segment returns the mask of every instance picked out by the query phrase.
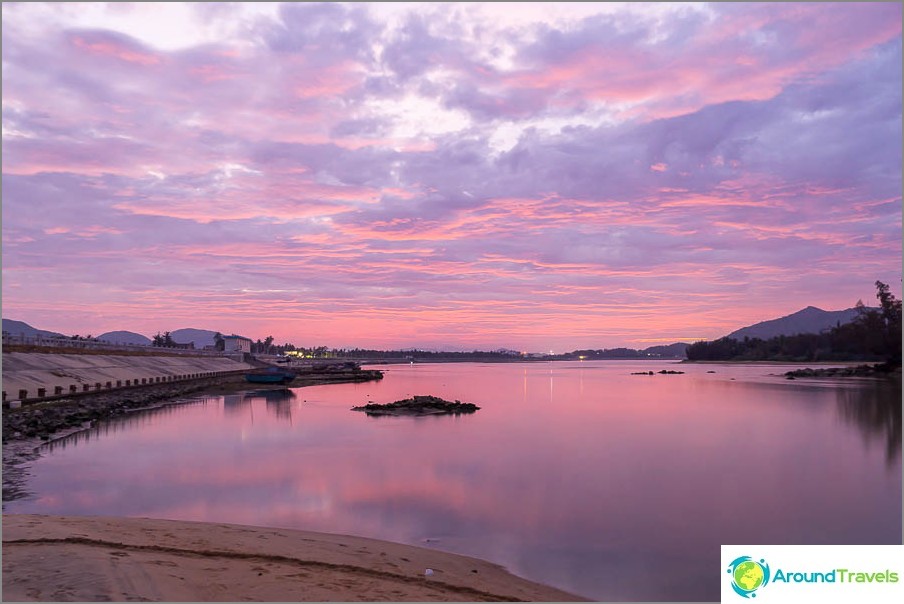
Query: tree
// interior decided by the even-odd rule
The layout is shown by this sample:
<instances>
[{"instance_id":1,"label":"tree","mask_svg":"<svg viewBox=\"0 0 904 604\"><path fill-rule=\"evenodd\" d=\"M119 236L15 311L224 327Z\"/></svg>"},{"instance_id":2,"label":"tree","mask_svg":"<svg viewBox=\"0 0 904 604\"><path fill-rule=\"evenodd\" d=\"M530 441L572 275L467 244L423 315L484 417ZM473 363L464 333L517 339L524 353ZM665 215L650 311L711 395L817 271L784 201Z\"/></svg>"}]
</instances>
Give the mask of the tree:
<instances>
[{"instance_id":1,"label":"tree","mask_svg":"<svg viewBox=\"0 0 904 604\"><path fill-rule=\"evenodd\" d=\"M222 334L220 332L216 332L214 336L215 345L215 349L219 351L225 351L225 341Z\"/></svg>"},{"instance_id":2,"label":"tree","mask_svg":"<svg viewBox=\"0 0 904 604\"><path fill-rule=\"evenodd\" d=\"M270 354L270 350L272 343L274 339L272 335L266 337L263 343L263 348L262 352L268 354Z\"/></svg>"},{"instance_id":3,"label":"tree","mask_svg":"<svg viewBox=\"0 0 904 604\"><path fill-rule=\"evenodd\" d=\"M900 366L902 359L901 349L902 341L902 331L901 327L902 319L902 301L895 298L891 293L888 285L878 280L874 283L878 291L876 295L880 303L882 321L884 325L883 338L883 351L889 364Z\"/></svg>"},{"instance_id":4,"label":"tree","mask_svg":"<svg viewBox=\"0 0 904 604\"><path fill-rule=\"evenodd\" d=\"M152 339L152 346L160 347L164 347L173 346L175 343L169 331L168 331L161 335L159 331Z\"/></svg>"}]
</instances>

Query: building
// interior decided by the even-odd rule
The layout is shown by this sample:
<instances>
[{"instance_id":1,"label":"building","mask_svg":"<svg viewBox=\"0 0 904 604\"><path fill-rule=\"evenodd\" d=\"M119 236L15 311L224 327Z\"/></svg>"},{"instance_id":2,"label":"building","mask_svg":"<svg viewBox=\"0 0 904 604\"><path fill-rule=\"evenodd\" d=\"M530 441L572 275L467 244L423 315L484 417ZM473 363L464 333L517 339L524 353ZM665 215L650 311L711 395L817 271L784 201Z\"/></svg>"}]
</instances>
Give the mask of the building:
<instances>
[{"instance_id":1,"label":"building","mask_svg":"<svg viewBox=\"0 0 904 604\"><path fill-rule=\"evenodd\" d=\"M224 352L236 352L251 353L251 348L252 340L241 336L233 335L223 336L224 348Z\"/></svg>"}]
</instances>

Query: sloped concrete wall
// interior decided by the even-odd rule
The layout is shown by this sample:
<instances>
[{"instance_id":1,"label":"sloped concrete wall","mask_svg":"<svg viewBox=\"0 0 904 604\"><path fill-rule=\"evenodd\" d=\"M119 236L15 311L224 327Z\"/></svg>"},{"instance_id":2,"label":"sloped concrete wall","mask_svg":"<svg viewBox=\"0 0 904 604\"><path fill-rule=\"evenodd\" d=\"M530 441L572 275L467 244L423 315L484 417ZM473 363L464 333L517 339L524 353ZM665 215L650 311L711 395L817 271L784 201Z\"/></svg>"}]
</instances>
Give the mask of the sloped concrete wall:
<instances>
[{"instance_id":1,"label":"sloped concrete wall","mask_svg":"<svg viewBox=\"0 0 904 604\"><path fill-rule=\"evenodd\" d=\"M61 393L80 392L206 377L250 369L250 365L227 358L216 357L146 356L29 353L14 352L2 354L2 387L6 401L21 400L20 392L27 391L26 399L42 398L39 394L39 389L43 389L43 397Z\"/></svg>"}]
</instances>

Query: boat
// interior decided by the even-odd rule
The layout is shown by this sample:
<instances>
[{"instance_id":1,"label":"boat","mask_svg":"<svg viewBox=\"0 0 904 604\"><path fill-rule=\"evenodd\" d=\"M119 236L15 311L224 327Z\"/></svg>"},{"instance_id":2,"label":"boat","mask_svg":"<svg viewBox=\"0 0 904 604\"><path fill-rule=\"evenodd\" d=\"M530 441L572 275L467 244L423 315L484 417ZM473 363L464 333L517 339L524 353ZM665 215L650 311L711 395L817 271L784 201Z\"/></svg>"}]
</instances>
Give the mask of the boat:
<instances>
[{"instance_id":1,"label":"boat","mask_svg":"<svg viewBox=\"0 0 904 604\"><path fill-rule=\"evenodd\" d=\"M246 373L245 376L246 381L250 383L267 384L287 384L294 380L296 375L284 368L276 367L269 367L263 370Z\"/></svg>"}]
</instances>

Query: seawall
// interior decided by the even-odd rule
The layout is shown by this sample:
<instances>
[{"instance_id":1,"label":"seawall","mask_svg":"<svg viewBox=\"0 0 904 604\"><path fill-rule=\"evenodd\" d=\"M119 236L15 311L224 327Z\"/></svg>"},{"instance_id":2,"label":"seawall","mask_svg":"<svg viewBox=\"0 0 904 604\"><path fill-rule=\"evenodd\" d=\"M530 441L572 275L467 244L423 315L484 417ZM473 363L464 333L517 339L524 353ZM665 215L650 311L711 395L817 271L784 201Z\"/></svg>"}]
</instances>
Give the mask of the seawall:
<instances>
[{"instance_id":1,"label":"seawall","mask_svg":"<svg viewBox=\"0 0 904 604\"><path fill-rule=\"evenodd\" d=\"M133 356L109 354L61 354L18 352L9 352L2 355L2 387L4 404L17 401L31 402L86 393L219 376L246 371L252 366L225 357L161 356Z\"/></svg>"}]
</instances>

